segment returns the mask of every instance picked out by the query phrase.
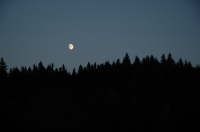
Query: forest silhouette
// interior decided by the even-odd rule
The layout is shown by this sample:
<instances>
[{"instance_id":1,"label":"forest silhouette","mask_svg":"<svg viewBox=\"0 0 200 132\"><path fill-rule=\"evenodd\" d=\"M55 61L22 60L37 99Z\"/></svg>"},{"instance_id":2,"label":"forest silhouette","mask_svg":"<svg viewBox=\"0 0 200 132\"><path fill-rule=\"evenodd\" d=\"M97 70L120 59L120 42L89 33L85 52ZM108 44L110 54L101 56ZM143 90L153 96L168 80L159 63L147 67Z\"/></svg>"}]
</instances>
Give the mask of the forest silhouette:
<instances>
[{"instance_id":1,"label":"forest silhouette","mask_svg":"<svg viewBox=\"0 0 200 132\"><path fill-rule=\"evenodd\" d=\"M77 71L74 67L72 73L68 72L64 64L59 68L55 68L53 63L45 67L41 61L37 65L35 64L31 67L11 68L8 73L7 65L2 57L0 61L0 79L1 113L3 122L2 126L9 130L16 130L33 132L40 131L70 131L96 131L144 131L148 130L163 131L168 131L184 129L191 129L195 126L194 121L199 103L199 99L200 65L193 67L190 61L184 61L180 58L178 62L175 62L170 52L167 57L163 54L160 61L152 55L144 57L141 61L137 55L132 63L127 52L121 62L119 58L111 63L108 61L102 64L92 64L88 61L87 66L80 65Z\"/></svg>"}]
</instances>

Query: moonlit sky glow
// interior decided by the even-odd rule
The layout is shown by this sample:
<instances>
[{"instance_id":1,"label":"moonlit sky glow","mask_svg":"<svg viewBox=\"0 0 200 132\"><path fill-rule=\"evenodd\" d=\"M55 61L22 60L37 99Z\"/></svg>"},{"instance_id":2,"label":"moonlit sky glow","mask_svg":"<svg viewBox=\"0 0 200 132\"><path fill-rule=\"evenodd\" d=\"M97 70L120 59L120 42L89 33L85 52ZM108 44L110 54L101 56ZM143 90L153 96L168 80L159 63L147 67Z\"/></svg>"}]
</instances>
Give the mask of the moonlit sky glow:
<instances>
[{"instance_id":1,"label":"moonlit sky glow","mask_svg":"<svg viewBox=\"0 0 200 132\"><path fill-rule=\"evenodd\" d=\"M9 68L25 66L27 67L42 61L45 67L49 64L53 62L58 69L63 63L70 73L74 67L77 69L80 64L86 67L88 60L91 64L95 62L98 64L108 61L111 63L119 58L121 62L127 51L133 63L136 54L141 59L147 55L154 55L159 61L162 54L166 55L170 52L176 62L180 58L191 61L193 66L200 63L200 4L199 0L58 0L5 0L0 2L0 57L3 57ZM70 43L74 44L77 47L71 51L67 48Z\"/></svg>"}]
</instances>

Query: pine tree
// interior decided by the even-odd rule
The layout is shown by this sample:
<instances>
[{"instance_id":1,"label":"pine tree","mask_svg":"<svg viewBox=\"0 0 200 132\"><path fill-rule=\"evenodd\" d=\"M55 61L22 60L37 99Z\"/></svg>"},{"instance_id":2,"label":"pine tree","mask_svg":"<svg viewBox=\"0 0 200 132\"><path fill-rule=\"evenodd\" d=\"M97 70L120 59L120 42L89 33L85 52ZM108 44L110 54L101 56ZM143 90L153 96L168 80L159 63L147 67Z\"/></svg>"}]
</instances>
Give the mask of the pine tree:
<instances>
[{"instance_id":1,"label":"pine tree","mask_svg":"<svg viewBox=\"0 0 200 132\"><path fill-rule=\"evenodd\" d=\"M188 70L192 70L193 69L192 65L190 61L189 62L185 60L185 62L184 67Z\"/></svg>"},{"instance_id":2,"label":"pine tree","mask_svg":"<svg viewBox=\"0 0 200 132\"><path fill-rule=\"evenodd\" d=\"M166 60L165 55L164 53L161 57L161 63L165 65L166 64Z\"/></svg>"},{"instance_id":3,"label":"pine tree","mask_svg":"<svg viewBox=\"0 0 200 132\"><path fill-rule=\"evenodd\" d=\"M37 75L38 71L38 67L34 64L33 65L33 72L34 76Z\"/></svg>"},{"instance_id":4,"label":"pine tree","mask_svg":"<svg viewBox=\"0 0 200 132\"><path fill-rule=\"evenodd\" d=\"M127 52L123 60L122 65L123 66L122 71L122 75L123 81L127 83L128 84L131 78L132 73L131 68L131 62L128 54Z\"/></svg>"},{"instance_id":5,"label":"pine tree","mask_svg":"<svg viewBox=\"0 0 200 132\"><path fill-rule=\"evenodd\" d=\"M78 71L78 76L82 76L83 72L83 67L84 66L80 65Z\"/></svg>"},{"instance_id":6,"label":"pine tree","mask_svg":"<svg viewBox=\"0 0 200 132\"><path fill-rule=\"evenodd\" d=\"M135 56L135 59L133 65L138 67L138 66L142 65L141 64L140 60L138 56Z\"/></svg>"},{"instance_id":7,"label":"pine tree","mask_svg":"<svg viewBox=\"0 0 200 132\"><path fill-rule=\"evenodd\" d=\"M174 66L175 65L175 61L173 59L171 53L169 53L168 56L167 61L167 65L172 66Z\"/></svg>"},{"instance_id":8,"label":"pine tree","mask_svg":"<svg viewBox=\"0 0 200 132\"><path fill-rule=\"evenodd\" d=\"M8 77L7 76L7 67L6 63L5 63L3 58L1 58L0 61L0 75L1 79L4 78Z\"/></svg>"},{"instance_id":9,"label":"pine tree","mask_svg":"<svg viewBox=\"0 0 200 132\"><path fill-rule=\"evenodd\" d=\"M93 68L94 66L95 71L97 67L96 62L95 61Z\"/></svg>"},{"instance_id":10,"label":"pine tree","mask_svg":"<svg viewBox=\"0 0 200 132\"><path fill-rule=\"evenodd\" d=\"M155 60L153 55L151 55L150 58L150 63L153 64L154 64Z\"/></svg>"},{"instance_id":11,"label":"pine tree","mask_svg":"<svg viewBox=\"0 0 200 132\"><path fill-rule=\"evenodd\" d=\"M45 71L45 67L44 67L42 62L40 61L38 65L38 68L40 72L44 72Z\"/></svg>"},{"instance_id":12,"label":"pine tree","mask_svg":"<svg viewBox=\"0 0 200 132\"><path fill-rule=\"evenodd\" d=\"M1 86L0 87L2 87L2 89L6 83L7 80L7 66L6 63L4 61L3 58L0 59L0 84ZM0 91L0 92L2 92ZM1 90L1 89L0 89Z\"/></svg>"},{"instance_id":13,"label":"pine tree","mask_svg":"<svg viewBox=\"0 0 200 132\"><path fill-rule=\"evenodd\" d=\"M1 86L0 90L4 90L3 89L4 86L5 86L7 79L7 66L2 57L0 60L0 88ZM0 91L1 92L3 91ZM1 88L2 88L2 89L1 89Z\"/></svg>"},{"instance_id":14,"label":"pine tree","mask_svg":"<svg viewBox=\"0 0 200 132\"><path fill-rule=\"evenodd\" d=\"M116 62L117 69L118 68L122 67L121 66L121 63L119 57Z\"/></svg>"},{"instance_id":15,"label":"pine tree","mask_svg":"<svg viewBox=\"0 0 200 132\"><path fill-rule=\"evenodd\" d=\"M90 62L88 62L87 66L87 70L90 71L91 67Z\"/></svg>"},{"instance_id":16,"label":"pine tree","mask_svg":"<svg viewBox=\"0 0 200 132\"><path fill-rule=\"evenodd\" d=\"M177 67L183 68L184 66L182 59L180 58L177 64L179 66Z\"/></svg>"},{"instance_id":17,"label":"pine tree","mask_svg":"<svg viewBox=\"0 0 200 132\"><path fill-rule=\"evenodd\" d=\"M138 56L135 56L135 59L133 65L132 64L133 69L133 73L134 75L138 74L142 67L141 68L142 65Z\"/></svg>"},{"instance_id":18,"label":"pine tree","mask_svg":"<svg viewBox=\"0 0 200 132\"><path fill-rule=\"evenodd\" d=\"M6 71L7 70L7 66L6 63L5 63L3 58L1 56L0 63L0 69Z\"/></svg>"},{"instance_id":19,"label":"pine tree","mask_svg":"<svg viewBox=\"0 0 200 132\"><path fill-rule=\"evenodd\" d=\"M75 69L74 67L72 74L72 75L74 78L77 74Z\"/></svg>"},{"instance_id":20,"label":"pine tree","mask_svg":"<svg viewBox=\"0 0 200 132\"><path fill-rule=\"evenodd\" d=\"M125 68L132 66L131 65L131 63L128 53L126 53L124 58L123 59L122 63Z\"/></svg>"},{"instance_id":21,"label":"pine tree","mask_svg":"<svg viewBox=\"0 0 200 132\"><path fill-rule=\"evenodd\" d=\"M148 66L150 61L150 57L147 55L145 59L144 57L142 60L142 64L146 66L147 68Z\"/></svg>"}]
</instances>

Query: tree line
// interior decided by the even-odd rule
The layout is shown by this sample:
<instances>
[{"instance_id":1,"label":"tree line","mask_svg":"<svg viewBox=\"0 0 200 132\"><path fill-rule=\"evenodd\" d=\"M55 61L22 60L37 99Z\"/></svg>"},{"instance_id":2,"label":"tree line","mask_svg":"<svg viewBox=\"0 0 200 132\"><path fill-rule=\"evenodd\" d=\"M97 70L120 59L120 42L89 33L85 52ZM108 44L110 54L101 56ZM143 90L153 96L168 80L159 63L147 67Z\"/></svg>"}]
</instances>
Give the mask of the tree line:
<instances>
[{"instance_id":1,"label":"tree line","mask_svg":"<svg viewBox=\"0 0 200 132\"><path fill-rule=\"evenodd\" d=\"M92 64L88 61L87 66L80 65L77 71L74 67L72 73L68 72L64 64L59 68L55 68L53 63L45 67L41 61L36 66L34 63L32 67L10 68L9 73L6 64L2 57L0 61L1 99L3 109L1 111L5 113L5 121L9 125L9 120L13 120L13 124L17 124L16 127L20 127L20 124L25 124L26 127L19 129L24 130L30 130L33 126L30 124L35 124L33 131L39 130L46 131L49 129L74 131L83 130L89 130L102 131L106 128L117 129L123 130L128 129L139 131L150 129L157 130L169 130L183 126L182 122L188 125L186 119L190 119L192 114L194 114L198 105L199 97L200 65L193 67L190 61L184 61L180 58L176 63L170 53L166 58L164 53L160 61L152 55L144 57L141 61L137 55L132 63L127 52L121 62L119 58L111 63L107 61L101 64Z\"/></svg>"}]
</instances>

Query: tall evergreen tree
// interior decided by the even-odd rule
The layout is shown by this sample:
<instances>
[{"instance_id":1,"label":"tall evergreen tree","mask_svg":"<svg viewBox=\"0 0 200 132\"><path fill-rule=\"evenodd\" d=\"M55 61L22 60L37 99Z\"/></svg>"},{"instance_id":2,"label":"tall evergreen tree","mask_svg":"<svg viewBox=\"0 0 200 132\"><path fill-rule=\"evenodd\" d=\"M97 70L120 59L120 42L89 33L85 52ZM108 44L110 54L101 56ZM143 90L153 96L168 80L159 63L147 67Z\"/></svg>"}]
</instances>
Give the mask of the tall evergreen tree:
<instances>
[{"instance_id":1,"label":"tall evergreen tree","mask_svg":"<svg viewBox=\"0 0 200 132\"><path fill-rule=\"evenodd\" d=\"M7 76L7 67L6 63L5 63L3 58L1 58L0 61L0 76L2 80L4 77L4 80Z\"/></svg>"},{"instance_id":2,"label":"tall evergreen tree","mask_svg":"<svg viewBox=\"0 0 200 132\"><path fill-rule=\"evenodd\" d=\"M136 75L135 78L138 74L139 76L139 73L142 67L142 62L141 64L140 60L138 56L135 56L135 59L132 66L134 68L132 70L134 75Z\"/></svg>"},{"instance_id":3,"label":"tall evergreen tree","mask_svg":"<svg viewBox=\"0 0 200 132\"><path fill-rule=\"evenodd\" d=\"M167 64L170 66L174 66L175 64L175 62L172 57L171 53L169 53L168 56L167 60Z\"/></svg>"},{"instance_id":4,"label":"tall evergreen tree","mask_svg":"<svg viewBox=\"0 0 200 132\"><path fill-rule=\"evenodd\" d=\"M96 61L93 66L96 71L97 66Z\"/></svg>"},{"instance_id":5,"label":"tall evergreen tree","mask_svg":"<svg viewBox=\"0 0 200 132\"><path fill-rule=\"evenodd\" d=\"M124 58L123 59L122 63L124 67L130 67L131 65L131 63L128 53L126 53Z\"/></svg>"},{"instance_id":6,"label":"tall evergreen tree","mask_svg":"<svg viewBox=\"0 0 200 132\"><path fill-rule=\"evenodd\" d=\"M150 64L150 57L147 55L146 57L142 59L142 61L143 67L148 68Z\"/></svg>"},{"instance_id":7,"label":"tall evergreen tree","mask_svg":"<svg viewBox=\"0 0 200 132\"><path fill-rule=\"evenodd\" d=\"M116 62L117 69L118 68L122 67L121 66L121 63L119 57Z\"/></svg>"},{"instance_id":8,"label":"tall evergreen tree","mask_svg":"<svg viewBox=\"0 0 200 132\"><path fill-rule=\"evenodd\" d=\"M155 61L153 54L152 56L151 54L150 58L150 62L152 65Z\"/></svg>"},{"instance_id":9,"label":"tall evergreen tree","mask_svg":"<svg viewBox=\"0 0 200 132\"><path fill-rule=\"evenodd\" d=\"M166 64L166 60L165 55L164 53L161 57L161 64L165 64L164 65Z\"/></svg>"},{"instance_id":10,"label":"tall evergreen tree","mask_svg":"<svg viewBox=\"0 0 200 132\"><path fill-rule=\"evenodd\" d=\"M21 70L22 74L26 74L27 72L26 65L24 68L22 65Z\"/></svg>"},{"instance_id":11,"label":"tall evergreen tree","mask_svg":"<svg viewBox=\"0 0 200 132\"><path fill-rule=\"evenodd\" d=\"M87 70L89 71L91 69L91 65L89 61L87 64Z\"/></svg>"},{"instance_id":12,"label":"tall evergreen tree","mask_svg":"<svg viewBox=\"0 0 200 132\"><path fill-rule=\"evenodd\" d=\"M34 76L36 76L38 72L38 68L34 63L33 66L33 72Z\"/></svg>"},{"instance_id":13,"label":"tall evergreen tree","mask_svg":"<svg viewBox=\"0 0 200 132\"><path fill-rule=\"evenodd\" d=\"M31 74L32 70L30 66L29 67L27 73L30 74Z\"/></svg>"},{"instance_id":14,"label":"tall evergreen tree","mask_svg":"<svg viewBox=\"0 0 200 132\"><path fill-rule=\"evenodd\" d=\"M141 64L140 60L138 56L135 56L135 59L133 65L138 67L138 66L142 65Z\"/></svg>"},{"instance_id":15,"label":"tall evergreen tree","mask_svg":"<svg viewBox=\"0 0 200 132\"><path fill-rule=\"evenodd\" d=\"M185 61L184 67L188 70L192 70L193 69L192 65L190 61L188 62L189 61Z\"/></svg>"},{"instance_id":16,"label":"tall evergreen tree","mask_svg":"<svg viewBox=\"0 0 200 132\"><path fill-rule=\"evenodd\" d=\"M38 65L38 69L40 72L44 72L45 71L45 67L44 67L42 62L40 61Z\"/></svg>"},{"instance_id":17,"label":"tall evergreen tree","mask_svg":"<svg viewBox=\"0 0 200 132\"><path fill-rule=\"evenodd\" d=\"M82 76L83 74L83 67L84 66L80 65L78 71L78 76Z\"/></svg>"},{"instance_id":18,"label":"tall evergreen tree","mask_svg":"<svg viewBox=\"0 0 200 132\"><path fill-rule=\"evenodd\" d=\"M72 74L73 77L76 77L77 74L75 69L74 67Z\"/></svg>"},{"instance_id":19,"label":"tall evergreen tree","mask_svg":"<svg viewBox=\"0 0 200 132\"><path fill-rule=\"evenodd\" d=\"M177 67L183 68L184 66L182 59L180 58L177 64L179 66Z\"/></svg>"},{"instance_id":20,"label":"tall evergreen tree","mask_svg":"<svg viewBox=\"0 0 200 132\"><path fill-rule=\"evenodd\" d=\"M2 87L0 88L0 92L3 92L1 90L3 90L3 88L5 85L7 80L7 66L6 63L4 62L4 59L2 58L0 59L0 84L1 86L0 87ZM2 88L2 89L1 88Z\"/></svg>"}]
</instances>

